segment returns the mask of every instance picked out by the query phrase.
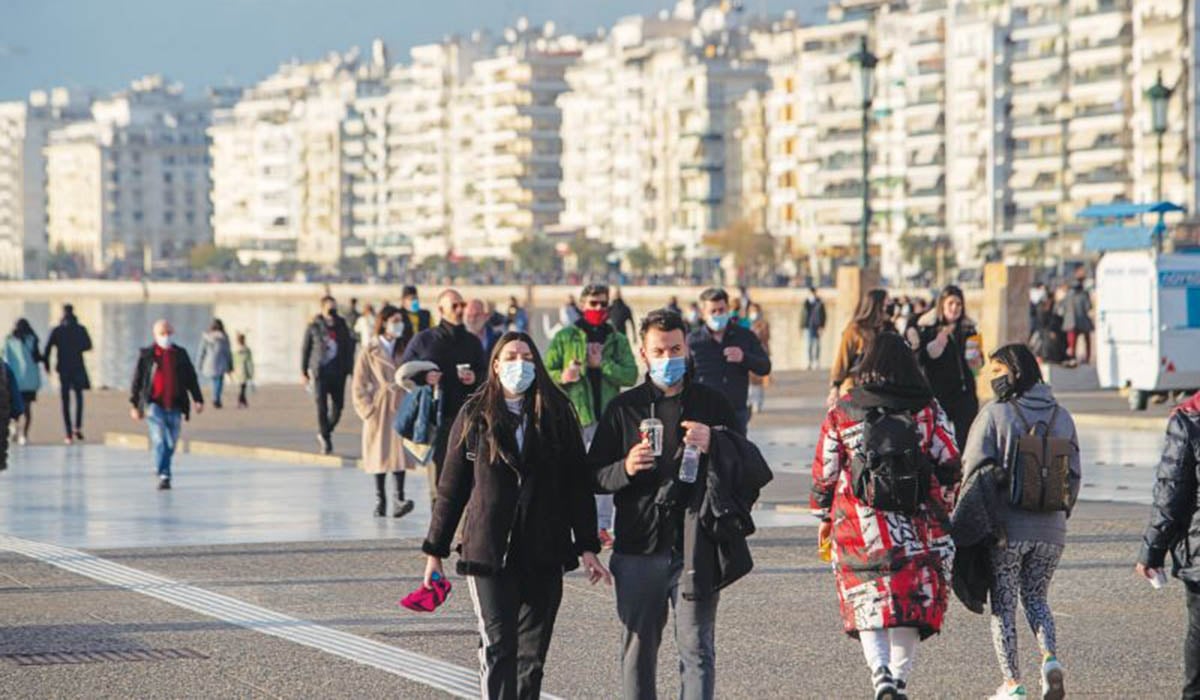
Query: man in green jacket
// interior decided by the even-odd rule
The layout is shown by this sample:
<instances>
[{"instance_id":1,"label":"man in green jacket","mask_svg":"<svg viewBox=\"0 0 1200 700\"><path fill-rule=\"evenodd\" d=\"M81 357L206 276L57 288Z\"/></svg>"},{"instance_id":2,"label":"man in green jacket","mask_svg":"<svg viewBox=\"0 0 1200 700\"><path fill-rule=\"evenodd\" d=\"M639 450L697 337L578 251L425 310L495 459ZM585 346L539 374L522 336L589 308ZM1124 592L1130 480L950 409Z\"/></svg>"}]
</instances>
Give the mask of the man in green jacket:
<instances>
[{"instance_id":1,"label":"man in green jacket","mask_svg":"<svg viewBox=\"0 0 1200 700\"><path fill-rule=\"evenodd\" d=\"M616 331L608 320L610 295L607 285L588 284L580 295L581 318L574 324L562 328L553 338L545 355L546 369L570 399L578 415L585 440L589 446L598 422L609 402L618 395L623 387L632 386L637 380L638 372L635 359L626 336ZM608 548L612 541L609 531L612 526L613 508L611 495L596 497L601 543Z\"/></svg>"}]
</instances>

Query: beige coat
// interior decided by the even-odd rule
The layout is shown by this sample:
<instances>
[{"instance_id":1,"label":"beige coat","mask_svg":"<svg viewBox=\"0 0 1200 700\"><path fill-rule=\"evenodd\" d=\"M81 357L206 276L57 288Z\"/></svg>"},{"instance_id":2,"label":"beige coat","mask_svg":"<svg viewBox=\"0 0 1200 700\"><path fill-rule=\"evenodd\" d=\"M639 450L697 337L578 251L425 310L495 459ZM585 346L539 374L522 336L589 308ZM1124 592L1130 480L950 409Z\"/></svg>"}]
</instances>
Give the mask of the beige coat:
<instances>
[{"instance_id":1,"label":"beige coat","mask_svg":"<svg viewBox=\"0 0 1200 700\"><path fill-rule=\"evenodd\" d=\"M393 422L402 404L405 392L394 380L397 367L396 360L388 356L378 339L373 339L356 360L351 389L354 409L363 422L362 433L362 469L368 473L374 474L394 472L411 467L402 449L400 436L393 429ZM401 353L398 348L396 358Z\"/></svg>"}]
</instances>

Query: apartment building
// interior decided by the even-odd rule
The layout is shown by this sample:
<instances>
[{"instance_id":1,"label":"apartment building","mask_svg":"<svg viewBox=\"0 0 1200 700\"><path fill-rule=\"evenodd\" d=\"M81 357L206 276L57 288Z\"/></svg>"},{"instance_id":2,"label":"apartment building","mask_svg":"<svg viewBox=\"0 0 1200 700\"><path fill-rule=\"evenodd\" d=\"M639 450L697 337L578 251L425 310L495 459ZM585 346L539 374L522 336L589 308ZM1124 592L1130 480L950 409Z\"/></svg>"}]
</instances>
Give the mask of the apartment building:
<instances>
[{"instance_id":1,"label":"apartment building","mask_svg":"<svg viewBox=\"0 0 1200 700\"><path fill-rule=\"evenodd\" d=\"M450 176L450 199L455 203L451 215L451 253L458 257L510 260L512 243L557 225L564 206L559 187L562 177L562 115L556 99L567 90L565 72L578 58L585 43L575 35L557 35L552 24L535 28L523 19L504 32L503 40L492 55L473 62L469 75L451 105L451 128L456 137Z\"/></svg>"},{"instance_id":2,"label":"apartment building","mask_svg":"<svg viewBox=\"0 0 1200 700\"><path fill-rule=\"evenodd\" d=\"M18 279L44 276L49 255L47 224L47 186L45 149L51 131L90 117L91 95L58 88L48 91L33 91L28 99L0 103L0 278Z\"/></svg>"},{"instance_id":3,"label":"apartment building","mask_svg":"<svg viewBox=\"0 0 1200 700\"><path fill-rule=\"evenodd\" d=\"M726 7L680 2L672 13L623 19L587 49L566 76L571 90L558 100L563 112L563 225L611 243L619 252L645 245L665 258L712 258L702 241L706 236L744 218L760 231L765 230L765 97L769 83L765 62L752 56L746 32L741 31Z\"/></svg>"},{"instance_id":4,"label":"apartment building","mask_svg":"<svg viewBox=\"0 0 1200 700\"><path fill-rule=\"evenodd\" d=\"M45 149L47 182L46 195L48 243L51 250L61 249L81 256L95 271L141 269L180 262L195 245L212 242L207 131L216 95L196 100L185 98L180 87L167 84L161 76L152 76L135 81L128 91L92 103L90 119L52 131Z\"/></svg>"},{"instance_id":5,"label":"apartment building","mask_svg":"<svg viewBox=\"0 0 1200 700\"><path fill-rule=\"evenodd\" d=\"M317 62L285 64L274 74L243 93L236 105L217 111L209 132L212 142L212 226L216 245L237 249L240 262L276 263L285 260L306 262L332 268L342 259L344 242L351 236L351 172L360 164L365 145L359 137L366 131L350 119L348 133L342 129L356 99L372 94L386 74L386 54L377 43L368 59L361 58L357 51L331 55Z\"/></svg>"}]
</instances>

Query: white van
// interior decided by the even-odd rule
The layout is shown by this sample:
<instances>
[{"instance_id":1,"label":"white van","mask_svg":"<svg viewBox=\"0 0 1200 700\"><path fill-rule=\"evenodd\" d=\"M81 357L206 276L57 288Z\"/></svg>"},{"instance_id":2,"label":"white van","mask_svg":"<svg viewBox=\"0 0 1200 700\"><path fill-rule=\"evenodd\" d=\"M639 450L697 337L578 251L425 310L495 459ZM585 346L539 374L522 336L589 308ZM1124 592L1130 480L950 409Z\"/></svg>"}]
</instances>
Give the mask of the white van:
<instances>
[{"instance_id":1,"label":"white van","mask_svg":"<svg viewBox=\"0 0 1200 700\"><path fill-rule=\"evenodd\" d=\"M1105 252L1096 270L1096 327L1094 339L1099 380L1102 388L1128 388L1130 408L1144 411L1151 394L1181 391L1195 391L1200 385L1200 254L1159 254L1150 249Z\"/></svg>"}]
</instances>

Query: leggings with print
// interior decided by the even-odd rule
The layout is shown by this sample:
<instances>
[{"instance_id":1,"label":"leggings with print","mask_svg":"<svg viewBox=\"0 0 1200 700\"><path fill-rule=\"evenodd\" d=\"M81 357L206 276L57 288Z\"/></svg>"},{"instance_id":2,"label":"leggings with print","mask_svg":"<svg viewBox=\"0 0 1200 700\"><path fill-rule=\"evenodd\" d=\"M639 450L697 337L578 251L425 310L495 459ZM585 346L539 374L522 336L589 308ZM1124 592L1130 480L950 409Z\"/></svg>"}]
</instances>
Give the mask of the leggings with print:
<instances>
[{"instance_id":1,"label":"leggings with print","mask_svg":"<svg viewBox=\"0 0 1200 700\"><path fill-rule=\"evenodd\" d=\"M1018 657L1016 621L1018 598L1044 655L1054 655L1056 651L1055 624L1047 598L1048 587L1063 552L1063 546L1042 542L1013 541L992 551L992 561L994 577L991 593L991 628L995 650L1006 680L1019 681L1020 677Z\"/></svg>"}]
</instances>

